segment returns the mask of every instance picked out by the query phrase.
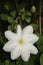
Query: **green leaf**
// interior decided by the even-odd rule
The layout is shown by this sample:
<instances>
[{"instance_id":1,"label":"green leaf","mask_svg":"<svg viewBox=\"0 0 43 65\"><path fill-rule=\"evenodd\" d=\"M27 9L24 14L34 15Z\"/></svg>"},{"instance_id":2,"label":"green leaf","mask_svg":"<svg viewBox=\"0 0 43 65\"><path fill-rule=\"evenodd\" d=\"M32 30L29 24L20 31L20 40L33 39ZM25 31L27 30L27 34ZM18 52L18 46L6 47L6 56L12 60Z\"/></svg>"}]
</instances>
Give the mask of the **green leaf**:
<instances>
[{"instance_id":1,"label":"green leaf","mask_svg":"<svg viewBox=\"0 0 43 65\"><path fill-rule=\"evenodd\" d=\"M9 11L10 10L10 6L9 3L6 3L4 6L5 9Z\"/></svg>"},{"instance_id":2,"label":"green leaf","mask_svg":"<svg viewBox=\"0 0 43 65\"><path fill-rule=\"evenodd\" d=\"M5 60L4 64L5 62L5 65L10 65L10 61L9 60Z\"/></svg>"},{"instance_id":3,"label":"green leaf","mask_svg":"<svg viewBox=\"0 0 43 65\"><path fill-rule=\"evenodd\" d=\"M8 31L9 30L13 31L13 25L9 25L8 27Z\"/></svg>"},{"instance_id":4,"label":"green leaf","mask_svg":"<svg viewBox=\"0 0 43 65\"><path fill-rule=\"evenodd\" d=\"M0 15L2 20L5 21L8 19L8 15L3 13Z\"/></svg>"},{"instance_id":5,"label":"green leaf","mask_svg":"<svg viewBox=\"0 0 43 65\"><path fill-rule=\"evenodd\" d=\"M39 33L37 34L39 37L39 39L37 43L36 44L40 52L43 52L43 34L40 35Z\"/></svg>"},{"instance_id":6,"label":"green leaf","mask_svg":"<svg viewBox=\"0 0 43 65\"><path fill-rule=\"evenodd\" d=\"M31 25L35 31L36 30L38 29L38 25L36 24L31 24Z\"/></svg>"},{"instance_id":7,"label":"green leaf","mask_svg":"<svg viewBox=\"0 0 43 65\"><path fill-rule=\"evenodd\" d=\"M22 20L26 19L25 18L25 14L21 15Z\"/></svg>"},{"instance_id":8,"label":"green leaf","mask_svg":"<svg viewBox=\"0 0 43 65\"><path fill-rule=\"evenodd\" d=\"M8 1L8 2L5 3L4 8L9 11L13 9L14 9L14 4Z\"/></svg>"},{"instance_id":9,"label":"green leaf","mask_svg":"<svg viewBox=\"0 0 43 65\"><path fill-rule=\"evenodd\" d=\"M8 18L8 22L11 23L15 20L10 16Z\"/></svg>"},{"instance_id":10,"label":"green leaf","mask_svg":"<svg viewBox=\"0 0 43 65\"><path fill-rule=\"evenodd\" d=\"M32 14L32 13L27 11L26 14L26 16L31 16Z\"/></svg>"},{"instance_id":11,"label":"green leaf","mask_svg":"<svg viewBox=\"0 0 43 65\"><path fill-rule=\"evenodd\" d=\"M26 17L25 19L27 23L30 23L31 22L31 18L30 17Z\"/></svg>"},{"instance_id":12,"label":"green leaf","mask_svg":"<svg viewBox=\"0 0 43 65\"><path fill-rule=\"evenodd\" d=\"M25 12L25 9L23 4L19 5L19 12Z\"/></svg>"},{"instance_id":13,"label":"green leaf","mask_svg":"<svg viewBox=\"0 0 43 65\"><path fill-rule=\"evenodd\" d=\"M41 54L40 59L40 65L43 65L43 54Z\"/></svg>"},{"instance_id":14,"label":"green leaf","mask_svg":"<svg viewBox=\"0 0 43 65\"><path fill-rule=\"evenodd\" d=\"M16 17L16 11L15 10L11 12L10 11L10 15L14 18Z\"/></svg>"},{"instance_id":15,"label":"green leaf","mask_svg":"<svg viewBox=\"0 0 43 65\"><path fill-rule=\"evenodd\" d=\"M20 12L24 12L24 8L22 8L18 11Z\"/></svg>"},{"instance_id":16,"label":"green leaf","mask_svg":"<svg viewBox=\"0 0 43 65\"><path fill-rule=\"evenodd\" d=\"M15 65L15 62L11 62L10 65Z\"/></svg>"},{"instance_id":17,"label":"green leaf","mask_svg":"<svg viewBox=\"0 0 43 65\"><path fill-rule=\"evenodd\" d=\"M18 20L16 18L14 21L15 24L18 24Z\"/></svg>"}]
</instances>

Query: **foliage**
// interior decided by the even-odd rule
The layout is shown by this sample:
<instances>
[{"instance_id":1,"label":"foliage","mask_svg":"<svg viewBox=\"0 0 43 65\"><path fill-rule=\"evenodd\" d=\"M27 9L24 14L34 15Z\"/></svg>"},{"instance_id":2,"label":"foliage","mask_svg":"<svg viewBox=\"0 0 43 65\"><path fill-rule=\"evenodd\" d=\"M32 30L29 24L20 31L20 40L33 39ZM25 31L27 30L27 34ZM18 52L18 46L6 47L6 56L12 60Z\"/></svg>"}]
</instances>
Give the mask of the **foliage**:
<instances>
[{"instance_id":1,"label":"foliage","mask_svg":"<svg viewBox=\"0 0 43 65\"><path fill-rule=\"evenodd\" d=\"M40 64L43 65L43 54L41 54L40 60Z\"/></svg>"}]
</instances>

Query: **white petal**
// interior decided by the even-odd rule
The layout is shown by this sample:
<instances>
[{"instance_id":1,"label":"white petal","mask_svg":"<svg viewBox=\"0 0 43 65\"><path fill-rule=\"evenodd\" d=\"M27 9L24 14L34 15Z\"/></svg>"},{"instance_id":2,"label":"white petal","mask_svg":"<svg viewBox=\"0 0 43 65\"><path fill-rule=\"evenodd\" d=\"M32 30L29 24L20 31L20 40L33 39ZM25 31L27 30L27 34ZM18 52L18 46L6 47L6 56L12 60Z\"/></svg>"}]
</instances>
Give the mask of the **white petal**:
<instances>
[{"instance_id":1,"label":"white petal","mask_svg":"<svg viewBox=\"0 0 43 65\"><path fill-rule=\"evenodd\" d=\"M9 40L11 40L16 38L16 34L10 31L5 31L5 37Z\"/></svg>"},{"instance_id":2,"label":"white petal","mask_svg":"<svg viewBox=\"0 0 43 65\"><path fill-rule=\"evenodd\" d=\"M25 39L27 43L32 43L33 44L38 41L39 37L37 35L33 34L30 34L23 36Z\"/></svg>"},{"instance_id":3,"label":"white petal","mask_svg":"<svg viewBox=\"0 0 43 65\"><path fill-rule=\"evenodd\" d=\"M7 52L10 52L13 48L14 47L18 44L17 43L12 41L8 41L3 47L3 50Z\"/></svg>"},{"instance_id":4,"label":"white petal","mask_svg":"<svg viewBox=\"0 0 43 65\"><path fill-rule=\"evenodd\" d=\"M21 30L22 32L21 27L20 25L19 25L17 25L17 36L20 37L21 35Z\"/></svg>"},{"instance_id":5,"label":"white petal","mask_svg":"<svg viewBox=\"0 0 43 65\"><path fill-rule=\"evenodd\" d=\"M26 26L23 30L23 34L25 35L28 34L32 34L33 32L33 28L30 24L30 26Z\"/></svg>"},{"instance_id":6,"label":"white petal","mask_svg":"<svg viewBox=\"0 0 43 65\"><path fill-rule=\"evenodd\" d=\"M14 48L13 49L11 52L11 59L13 60L17 59L20 55L20 48L21 47L17 46Z\"/></svg>"},{"instance_id":7,"label":"white petal","mask_svg":"<svg viewBox=\"0 0 43 65\"><path fill-rule=\"evenodd\" d=\"M39 53L38 52L38 50L35 46L31 45L30 48L30 53L35 54Z\"/></svg>"},{"instance_id":8,"label":"white petal","mask_svg":"<svg viewBox=\"0 0 43 65\"><path fill-rule=\"evenodd\" d=\"M23 60L24 61L28 61L30 57L30 52L27 48L23 48L21 51L21 56Z\"/></svg>"}]
</instances>

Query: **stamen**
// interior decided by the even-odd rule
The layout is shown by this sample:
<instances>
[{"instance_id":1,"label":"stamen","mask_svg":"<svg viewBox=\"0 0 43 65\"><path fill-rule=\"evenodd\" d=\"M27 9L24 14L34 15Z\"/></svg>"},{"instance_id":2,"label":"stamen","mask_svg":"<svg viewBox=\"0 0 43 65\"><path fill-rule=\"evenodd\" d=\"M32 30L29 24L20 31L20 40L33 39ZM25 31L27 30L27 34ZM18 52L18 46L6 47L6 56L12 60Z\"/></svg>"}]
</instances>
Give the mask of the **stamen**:
<instances>
[{"instance_id":1,"label":"stamen","mask_svg":"<svg viewBox=\"0 0 43 65\"><path fill-rule=\"evenodd\" d=\"M25 43L24 42L24 39L22 38L21 38L17 41L21 44Z\"/></svg>"}]
</instances>

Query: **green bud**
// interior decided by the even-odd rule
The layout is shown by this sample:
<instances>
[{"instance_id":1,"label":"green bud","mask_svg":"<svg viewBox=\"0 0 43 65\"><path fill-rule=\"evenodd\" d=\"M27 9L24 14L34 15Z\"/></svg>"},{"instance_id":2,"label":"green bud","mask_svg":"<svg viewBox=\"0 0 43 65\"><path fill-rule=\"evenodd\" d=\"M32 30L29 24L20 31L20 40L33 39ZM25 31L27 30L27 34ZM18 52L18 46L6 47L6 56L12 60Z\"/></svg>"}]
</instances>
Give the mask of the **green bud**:
<instances>
[{"instance_id":1,"label":"green bud","mask_svg":"<svg viewBox=\"0 0 43 65\"><path fill-rule=\"evenodd\" d=\"M33 5L31 9L32 14L33 13L36 12L36 7Z\"/></svg>"}]
</instances>

